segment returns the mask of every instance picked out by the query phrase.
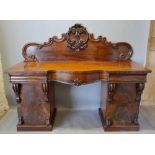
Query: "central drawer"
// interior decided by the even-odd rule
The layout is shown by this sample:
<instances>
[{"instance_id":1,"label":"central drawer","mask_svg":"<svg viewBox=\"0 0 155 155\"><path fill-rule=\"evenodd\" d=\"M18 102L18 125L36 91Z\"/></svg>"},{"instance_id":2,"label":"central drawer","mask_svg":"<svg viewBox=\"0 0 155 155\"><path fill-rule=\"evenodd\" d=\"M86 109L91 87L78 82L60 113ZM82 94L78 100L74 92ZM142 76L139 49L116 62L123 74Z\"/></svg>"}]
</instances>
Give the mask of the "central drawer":
<instances>
[{"instance_id":1,"label":"central drawer","mask_svg":"<svg viewBox=\"0 0 155 155\"><path fill-rule=\"evenodd\" d=\"M54 72L49 72L48 75L48 80L57 81L59 82L73 85L78 86L91 83L100 80L100 72L98 71L87 71L83 72L79 71L73 72L75 71L56 71ZM103 75L102 76L103 78Z\"/></svg>"}]
</instances>

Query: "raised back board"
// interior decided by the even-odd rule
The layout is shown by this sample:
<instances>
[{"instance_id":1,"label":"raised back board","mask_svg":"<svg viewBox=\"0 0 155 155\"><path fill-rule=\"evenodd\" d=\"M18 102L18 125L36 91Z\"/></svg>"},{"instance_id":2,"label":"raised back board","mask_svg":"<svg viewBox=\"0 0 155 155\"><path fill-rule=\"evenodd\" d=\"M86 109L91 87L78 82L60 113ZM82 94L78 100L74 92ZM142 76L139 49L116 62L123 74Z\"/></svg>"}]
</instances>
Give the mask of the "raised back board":
<instances>
[{"instance_id":1,"label":"raised back board","mask_svg":"<svg viewBox=\"0 0 155 155\"><path fill-rule=\"evenodd\" d=\"M30 43L26 44L23 48L22 54L25 60L23 61L123 61L130 60L131 57L133 52L132 48L130 44L125 42L112 43L108 41L105 37L99 36L96 38L94 38L94 35L89 33L88 32L85 27L80 24L75 24L74 26L70 27L67 33L62 34L62 38L58 38L54 36L47 41L49 42L44 42L43 44L35 43Z\"/></svg>"}]
</instances>

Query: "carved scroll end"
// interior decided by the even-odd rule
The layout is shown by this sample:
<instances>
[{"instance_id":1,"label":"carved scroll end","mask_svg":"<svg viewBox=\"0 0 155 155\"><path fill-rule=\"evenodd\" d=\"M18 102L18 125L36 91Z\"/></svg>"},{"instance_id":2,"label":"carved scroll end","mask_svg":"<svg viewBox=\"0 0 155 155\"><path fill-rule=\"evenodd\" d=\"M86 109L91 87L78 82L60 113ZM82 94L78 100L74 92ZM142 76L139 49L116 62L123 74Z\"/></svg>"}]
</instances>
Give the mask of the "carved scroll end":
<instances>
[{"instance_id":1,"label":"carved scroll end","mask_svg":"<svg viewBox=\"0 0 155 155\"><path fill-rule=\"evenodd\" d=\"M27 55L25 58L24 62L37 62L38 61L35 55Z\"/></svg>"},{"instance_id":2,"label":"carved scroll end","mask_svg":"<svg viewBox=\"0 0 155 155\"><path fill-rule=\"evenodd\" d=\"M21 84L16 83L12 83L12 87L14 91L16 98L16 102L19 103L21 102L20 94Z\"/></svg>"},{"instance_id":3,"label":"carved scroll end","mask_svg":"<svg viewBox=\"0 0 155 155\"><path fill-rule=\"evenodd\" d=\"M120 53L119 56L119 60L130 60L133 54L133 50L131 45L125 42L119 42L121 43L116 43L116 46L115 46Z\"/></svg>"},{"instance_id":4,"label":"carved scroll end","mask_svg":"<svg viewBox=\"0 0 155 155\"><path fill-rule=\"evenodd\" d=\"M40 44L36 43L29 43L25 45L24 45L22 49L22 55L24 58L24 62L34 62L38 61L37 57L33 54L29 54L27 53L27 49L30 47L37 46L35 47L39 47Z\"/></svg>"}]
</instances>

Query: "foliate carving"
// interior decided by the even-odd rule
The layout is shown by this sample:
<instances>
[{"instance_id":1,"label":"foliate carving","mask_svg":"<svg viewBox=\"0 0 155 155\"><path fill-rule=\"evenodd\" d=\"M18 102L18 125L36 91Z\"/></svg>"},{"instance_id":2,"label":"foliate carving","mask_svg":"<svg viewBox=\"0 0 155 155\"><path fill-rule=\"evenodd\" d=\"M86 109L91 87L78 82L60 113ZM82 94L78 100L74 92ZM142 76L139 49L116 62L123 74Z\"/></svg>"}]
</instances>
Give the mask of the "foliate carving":
<instances>
[{"instance_id":1,"label":"foliate carving","mask_svg":"<svg viewBox=\"0 0 155 155\"><path fill-rule=\"evenodd\" d=\"M82 85L82 80L81 80L77 78L77 79L74 80L74 84L75 86L79 86Z\"/></svg>"},{"instance_id":2,"label":"foliate carving","mask_svg":"<svg viewBox=\"0 0 155 155\"><path fill-rule=\"evenodd\" d=\"M88 44L89 35L85 27L84 27L80 24L76 24L70 28L69 27L69 31L66 34L67 43L67 47L68 47L76 51L81 51L79 50L84 49L88 46L87 42Z\"/></svg>"},{"instance_id":3,"label":"foliate carving","mask_svg":"<svg viewBox=\"0 0 155 155\"><path fill-rule=\"evenodd\" d=\"M21 85L17 83L12 83L12 87L14 91L16 98L16 102L19 103L20 103L21 100L20 95L20 89Z\"/></svg>"},{"instance_id":4,"label":"foliate carving","mask_svg":"<svg viewBox=\"0 0 155 155\"><path fill-rule=\"evenodd\" d=\"M114 83L108 83L108 95L107 102L110 103L113 101L113 97L116 86L116 84Z\"/></svg>"},{"instance_id":5,"label":"foliate carving","mask_svg":"<svg viewBox=\"0 0 155 155\"><path fill-rule=\"evenodd\" d=\"M48 84L46 83L42 83L42 89L44 93L45 97L45 102L48 102Z\"/></svg>"},{"instance_id":6,"label":"foliate carving","mask_svg":"<svg viewBox=\"0 0 155 155\"><path fill-rule=\"evenodd\" d=\"M135 100L137 104L139 104L141 99L141 95L144 89L145 84L143 83L137 83L136 86L136 99Z\"/></svg>"}]
</instances>

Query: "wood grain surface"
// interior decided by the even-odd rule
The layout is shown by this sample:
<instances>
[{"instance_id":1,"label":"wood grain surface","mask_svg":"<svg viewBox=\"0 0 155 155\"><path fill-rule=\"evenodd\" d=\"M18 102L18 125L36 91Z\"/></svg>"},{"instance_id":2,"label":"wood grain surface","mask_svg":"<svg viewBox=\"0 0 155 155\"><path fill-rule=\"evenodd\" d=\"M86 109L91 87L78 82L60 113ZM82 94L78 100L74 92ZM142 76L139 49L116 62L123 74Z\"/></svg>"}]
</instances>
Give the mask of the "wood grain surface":
<instances>
[{"instance_id":1,"label":"wood grain surface","mask_svg":"<svg viewBox=\"0 0 155 155\"><path fill-rule=\"evenodd\" d=\"M67 71L98 71L117 72L140 72L147 73L152 71L135 62L131 61L109 61L111 62L106 61L100 62L86 61L80 61L82 62L77 61L63 62L65 61L56 62L52 61L52 62L47 61L43 61L41 62L22 62L15 65L9 68L7 71L9 74L22 73L34 72L32 73L56 71L60 70Z\"/></svg>"}]
</instances>

